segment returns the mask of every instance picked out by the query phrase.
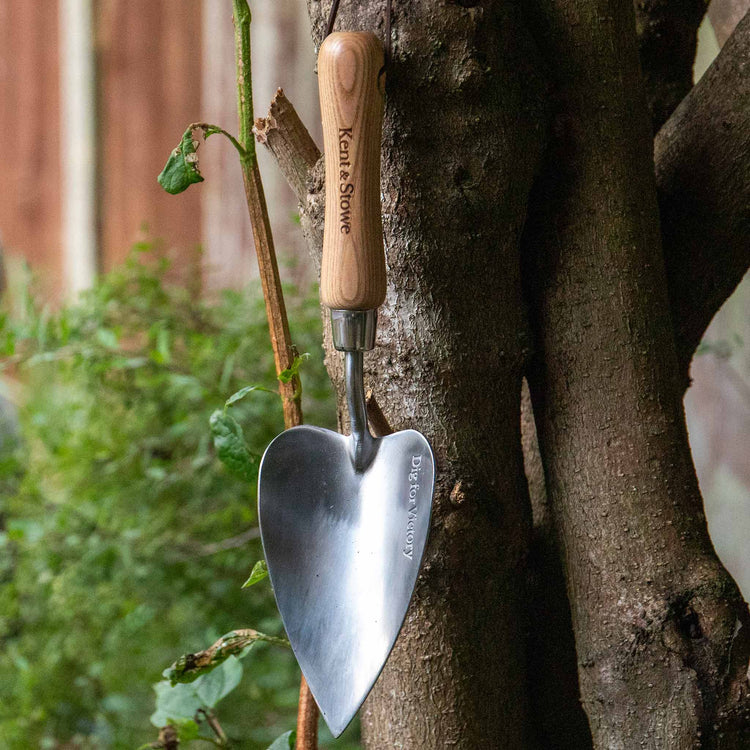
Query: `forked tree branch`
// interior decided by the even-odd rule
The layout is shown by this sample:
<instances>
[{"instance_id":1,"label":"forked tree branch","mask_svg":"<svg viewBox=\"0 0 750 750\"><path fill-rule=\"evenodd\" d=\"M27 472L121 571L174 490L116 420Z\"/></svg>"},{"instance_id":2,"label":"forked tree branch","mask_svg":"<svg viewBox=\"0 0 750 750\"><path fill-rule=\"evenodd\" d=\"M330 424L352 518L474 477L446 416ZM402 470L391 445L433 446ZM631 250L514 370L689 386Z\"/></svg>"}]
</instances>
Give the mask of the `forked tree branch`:
<instances>
[{"instance_id":1,"label":"forked tree branch","mask_svg":"<svg viewBox=\"0 0 750 750\"><path fill-rule=\"evenodd\" d=\"M269 117L256 123L256 133L274 155L281 169L300 201L303 212L311 206L311 198L319 200L322 193L322 180L319 160L315 158L318 149L307 148L307 157L300 158L300 153L294 153L294 146L289 146L299 138L301 132L312 142L291 105L281 92L277 92ZM706 269L692 268L688 258L678 253L668 253L668 273L671 279L679 278L686 274L701 272ZM679 298L673 294L675 301L672 307L675 318L675 327L679 327L683 307L696 304L696 299ZM670 156L677 168L675 172L680 173L681 165L688 164L691 156L675 153ZM678 134L666 135L671 132L666 127L659 138L666 138L662 145L670 145L672 137L679 143L686 140ZM711 275L715 278L721 277L724 271L721 258L715 258ZM319 254L320 241L311 240L308 234L311 253L315 256ZM368 411L371 423L379 421L377 413L368 403ZM704 96L699 88L688 97L687 102ZM724 285L724 297L728 295L736 281ZM704 240L710 237L710 228L707 224L702 235ZM712 189L721 194L723 189L720 184L713 183ZM720 149L732 148L727 143L714 145ZM687 359L683 358L686 367L693 349L688 348ZM683 221L677 212L673 217L676 222ZM736 142L741 136L740 132L732 134ZM675 184L675 189L681 190L685 183ZM374 426L374 430L380 434L385 432ZM703 329L704 325L697 334L696 344ZM727 85L725 81L721 86L726 93ZM283 106L280 106L279 97L283 97ZM702 186L704 190L710 187L709 183ZM704 107L708 104L701 98ZM314 229L317 222L311 221ZM675 285L670 281L670 290ZM712 261L710 256L704 262ZM716 302L708 302L711 307Z\"/></svg>"},{"instance_id":2,"label":"forked tree branch","mask_svg":"<svg viewBox=\"0 0 750 750\"><path fill-rule=\"evenodd\" d=\"M750 120L750 78L747 67L750 56L750 15L743 19L712 65L659 132L655 140L655 164L670 301L681 368L686 374L694 351L713 316L739 283L750 265Z\"/></svg>"}]
</instances>

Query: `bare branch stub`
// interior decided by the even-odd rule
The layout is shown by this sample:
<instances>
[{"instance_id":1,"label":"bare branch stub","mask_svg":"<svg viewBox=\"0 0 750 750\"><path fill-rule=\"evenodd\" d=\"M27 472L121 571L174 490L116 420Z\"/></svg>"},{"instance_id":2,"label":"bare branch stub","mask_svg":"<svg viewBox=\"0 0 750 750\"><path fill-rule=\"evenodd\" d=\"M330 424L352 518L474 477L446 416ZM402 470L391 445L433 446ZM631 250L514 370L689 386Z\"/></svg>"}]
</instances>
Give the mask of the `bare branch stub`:
<instances>
[{"instance_id":1,"label":"bare branch stub","mask_svg":"<svg viewBox=\"0 0 750 750\"><path fill-rule=\"evenodd\" d=\"M254 131L256 139L268 149L276 161L283 175L298 198L302 230L310 255L319 269L323 238L323 217L325 200L323 167L320 151L302 122L291 102L287 99L282 90L278 89L271 103L267 116L256 120Z\"/></svg>"},{"instance_id":2,"label":"bare branch stub","mask_svg":"<svg viewBox=\"0 0 750 750\"><path fill-rule=\"evenodd\" d=\"M274 156L282 173L292 189L300 203L304 203L307 196L308 184L310 171L320 157L321 153L293 106L280 87L274 95L266 117L256 119L253 130L256 140L264 145Z\"/></svg>"}]
</instances>

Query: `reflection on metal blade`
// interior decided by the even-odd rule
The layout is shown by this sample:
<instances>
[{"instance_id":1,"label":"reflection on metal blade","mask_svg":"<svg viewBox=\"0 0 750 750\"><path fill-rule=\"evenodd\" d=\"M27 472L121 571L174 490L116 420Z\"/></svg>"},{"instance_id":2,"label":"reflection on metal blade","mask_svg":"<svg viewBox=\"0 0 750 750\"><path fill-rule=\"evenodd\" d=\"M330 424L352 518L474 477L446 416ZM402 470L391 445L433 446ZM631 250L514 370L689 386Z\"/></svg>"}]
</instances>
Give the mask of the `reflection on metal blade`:
<instances>
[{"instance_id":1,"label":"reflection on metal blade","mask_svg":"<svg viewBox=\"0 0 750 750\"><path fill-rule=\"evenodd\" d=\"M259 519L264 550L280 613L293 649L310 688L334 737L344 730L368 694L381 671L401 628L418 574L429 527L434 479L434 459L427 439L412 429L375 439L373 457L363 471L356 471L352 459L351 438L320 428L301 426L282 433L270 444L262 460L259 481Z\"/></svg>"}]
</instances>

